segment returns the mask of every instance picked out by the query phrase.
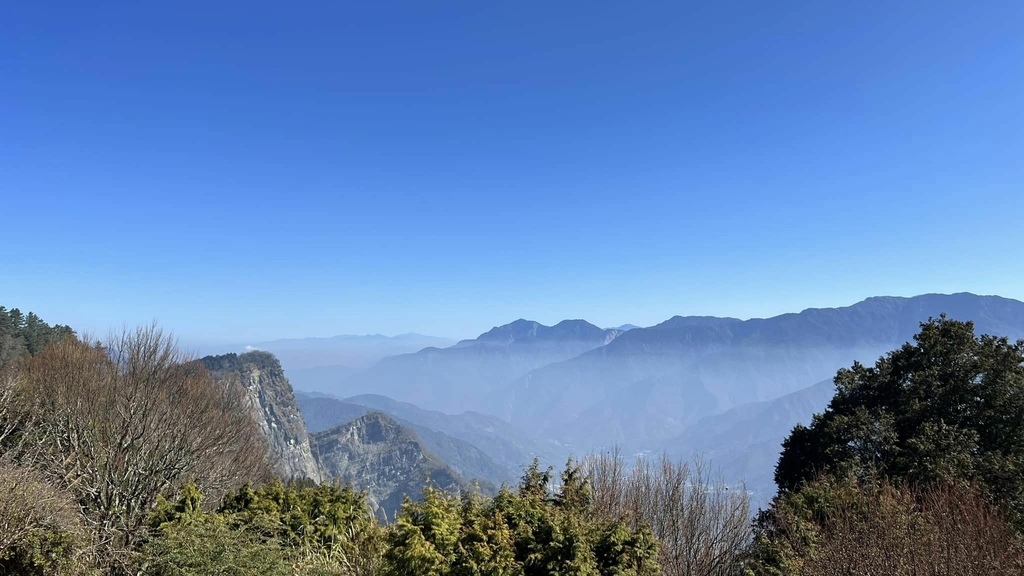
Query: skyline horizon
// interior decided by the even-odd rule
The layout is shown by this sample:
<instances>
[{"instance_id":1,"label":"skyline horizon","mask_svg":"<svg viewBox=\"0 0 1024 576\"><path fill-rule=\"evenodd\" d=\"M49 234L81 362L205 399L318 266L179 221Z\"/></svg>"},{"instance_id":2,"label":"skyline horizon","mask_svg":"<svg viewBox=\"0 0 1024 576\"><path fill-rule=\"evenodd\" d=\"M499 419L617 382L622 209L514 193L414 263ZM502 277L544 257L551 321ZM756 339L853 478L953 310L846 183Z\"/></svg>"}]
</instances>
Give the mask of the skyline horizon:
<instances>
[{"instance_id":1,"label":"skyline horizon","mask_svg":"<svg viewBox=\"0 0 1024 576\"><path fill-rule=\"evenodd\" d=\"M875 298L895 298L906 299L924 296L952 296L964 294L980 297L993 297L1024 302L1024 296L1009 296L1005 294L980 292L968 290L945 291L931 291L905 295L887 294L878 294L866 296L853 301L827 306L818 305L801 307L770 314L747 316L739 316L727 314L691 314L675 313L650 323L625 322L614 324L597 323L586 317L563 317L553 320L542 320L522 316L488 326L474 333L456 336L414 330L394 333L376 332L357 333L353 332L340 332L244 339L228 337L222 340L190 337L155 319L149 321L157 323L162 329L171 333L184 348L222 347L229 346L250 347L261 344L308 340L328 340L342 338L372 338L377 337L393 340L405 337L418 337L450 341L453 345L464 340L473 340L493 329L503 327L519 321L535 322L546 327L551 327L566 321L584 321L601 329L612 330L629 325L639 328L649 328L677 317L711 317L744 321L770 319L785 315L802 313L811 310L848 308ZM104 331L81 331L93 335L104 334L115 328L111 327ZM46 320L46 316L31 309ZM23 309L24 314L31 310ZM141 325L146 322L140 322L135 325Z\"/></svg>"}]
</instances>

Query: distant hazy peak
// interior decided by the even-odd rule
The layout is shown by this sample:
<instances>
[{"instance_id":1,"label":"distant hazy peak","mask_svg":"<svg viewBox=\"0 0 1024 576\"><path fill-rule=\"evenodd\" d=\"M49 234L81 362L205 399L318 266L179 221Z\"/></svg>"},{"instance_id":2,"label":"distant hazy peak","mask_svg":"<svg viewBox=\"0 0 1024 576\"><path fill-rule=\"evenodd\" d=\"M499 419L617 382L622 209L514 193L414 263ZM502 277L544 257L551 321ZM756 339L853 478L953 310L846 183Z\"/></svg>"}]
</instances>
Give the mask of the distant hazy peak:
<instances>
[{"instance_id":1,"label":"distant hazy peak","mask_svg":"<svg viewBox=\"0 0 1024 576\"><path fill-rule=\"evenodd\" d=\"M740 323L744 321L739 319L728 317L700 316L681 316L677 315L650 328L653 329L668 329L684 327L709 327L726 326Z\"/></svg>"},{"instance_id":2,"label":"distant hazy peak","mask_svg":"<svg viewBox=\"0 0 1024 576\"><path fill-rule=\"evenodd\" d=\"M535 321L520 319L511 323L493 328L477 338L475 342L510 344L514 342L527 342L531 341L546 342L561 342L574 340L589 341L606 341L618 331L612 330L606 330L581 319L570 319L564 320L553 326L547 326Z\"/></svg>"},{"instance_id":3,"label":"distant hazy peak","mask_svg":"<svg viewBox=\"0 0 1024 576\"><path fill-rule=\"evenodd\" d=\"M415 432L403 426L391 417L380 411L369 411L363 415L346 422L341 423L329 429L314 433L317 438L324 438L341 435L353 430L364 431L363 442L382 442L400 440L420 443L419 439Z\"/></svg>"},{"instance_id":4,"label":"distant hazy peak","mask_svg":"<svg viewBox=\"0 0 1024 576\"><path fill-rule=\"evenodd\" d=\"M251 345L252 348L259 349L267 348L272 349L276 347L296 345L341 343L364 344L386 343L390 342L397 343L410 341L417 343L435 343L441 345L451 343L451 339L444 337L425 335L411 332L391 336L380 334L367 334L363 335L345 334L326 337L285 338L261 342Z\"/></svg>"}]
</instances>

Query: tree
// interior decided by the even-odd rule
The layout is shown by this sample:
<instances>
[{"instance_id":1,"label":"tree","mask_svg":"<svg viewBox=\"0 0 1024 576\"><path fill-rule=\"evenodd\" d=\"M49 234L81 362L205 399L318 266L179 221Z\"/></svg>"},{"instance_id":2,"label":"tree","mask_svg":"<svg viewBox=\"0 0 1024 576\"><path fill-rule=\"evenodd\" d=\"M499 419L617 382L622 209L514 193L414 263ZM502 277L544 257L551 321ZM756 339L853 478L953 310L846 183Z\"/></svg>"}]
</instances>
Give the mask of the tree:
<instances>
[{"instance_id":1,"label":"tree","mask_svg":"<svg viewBox=\"0 0 1024 576\"><path fill-rule=\"evenodd\" d=\"M326 574L359 576L375 574L379 564L383 539L382 529L377 523L364 494L347 487L314 484L310 481L297 481L287 484L277 480L259 487L244 486L225 497L219 511L232 529L259 533L265 540L280 543L298 570L302 573L319 570Z\"/></svg>"},{"instance_id":2,"label":"tree","mask_svg":"<svg viewBox=\"0 0 1024 576\"><path fill-rule=\"evenodd\" d=\"M776 482L783 493L793 491L822 474L838 477L883 478L926 484L955 479L974 482L990 500L1000 506L1016 523L1024 522L1024 406L1024 341L1011 342L1006 338L974 335L973 323L950 320L943 316L922 324L920 333L909 343L878 360L872 368L856 363L851 368L840 370L835 379L837 392L825 412L814 417L810 427L797 426L785 442L776 470Z\"/></svg>"},{"instance_id":3,"label":"tree","mask_svg":"<svg viewBox=\"0 0 1024 576\"><path fill-rule=\"evenodd\" d=\"M550 490L551 471L542 471L536 460L525 472L516 490L503 488L495 498L485 501L475 494L467 494L460 500L454 495L428 488L421 503L406 502L389 534L385 565L387 575L462 576L499 576L584 575L651 576L659 574L657 543L650 531L643 527L636 529L620 519L600 514L593 506L587 481L582 469L570 461L562 475L562 486Z\"/></svg>"},{"instance_id":4,"label":"tree","mask_svg":"<svg viewBox=\"0 0 1024 576\"><path fill-rule=\"evenodd\" d=\"M643 531L649 528L659 543L661 569L668 576L688 576L693 575L722 576L734 573L751 537L749 496L743 486L729 486L720 478L710 473L706 464L699 460L692 464L674 461L665 456L658 459L639 458L627 472L621 452L614 450L586 457L583 465L597 515L624 519L633 530Z\"/></svg>"},{"instance_id":5,"label":"tree","mask_svg":"<svg viewBox=\"0 0 1024 576\"><path fill-rule=\"evenodd\" d=\"M4 307L0 306L0 367L24 356L38 354L48 345L75 334L70 327L59 325L50 326L44 322L35 314L30 311L26 317L16 308L9 311Z\"/></svg>"},{"instance_id":6,"label":"tree","mask_svg":"<svg viewBox=\"0 0 1024 576\"><path fill-rule=\"evenodd\" d=\"M155 536L144 545L144 573L153 576L251 576L257 574L269 576L288 576L292 574L292 567L278 541L261 538L255 531L232 528L223 516L204 513L201 506L203 497L197 486L190 483L184 486L179 502L172 507L165 502L150 521L155 527Z\"/></svg>"},{"instance_id":7,"label":"tree","mask_svg":"<svg viewBox=\"0 0 1024 576\"><path fill-rule=\"evenodd\" d=\"M121 566L145 534L146 521L158 496L180 487L185 480L194 478L215 495L262 475L266 460L265 449L240 388L215 383L200 365L180 353L171 338L152 325L113 336L103 345L93 341L65 338L26 362L18 388L22 412L31 415L33 425L25 427L22 461L39 469L49 483L74 495L102 547L111 552L108 562Z\"/></svg>"},{"instance_id":8,"label":"tree","mask_svg":"<svg viewBox=\"0 0 1024 576\"><path fill-rule=\"evenodd\" d=\"M407 499L403 506L388 540L388 547L385 557L385 575L401 575L440 576L450 574L462 525L458 500L452 495L429 486L424 489L423 502L415 503Z\"/></svg>"},{"instance_id":9,"label":"tree","mask_svg":"<svg viewBox=\"0 0 1024 576\"><path fill-rule=\"evenodd\" d=\"M814 417L809 427L797 426L786 440L775 473L780 492L756 521L756 536L748 562L749 572L760 574L847 574L852 573L941 574L1021 573L1023 555L1018 534L1024 523L1024 380L1024 342L991 336L975 336L973 323L949 320L943 316L924 323L913 341L879 359L872 368L858 363L839 371L835 379L837 391L825 412Z\"/></svg>"}]
</instances>

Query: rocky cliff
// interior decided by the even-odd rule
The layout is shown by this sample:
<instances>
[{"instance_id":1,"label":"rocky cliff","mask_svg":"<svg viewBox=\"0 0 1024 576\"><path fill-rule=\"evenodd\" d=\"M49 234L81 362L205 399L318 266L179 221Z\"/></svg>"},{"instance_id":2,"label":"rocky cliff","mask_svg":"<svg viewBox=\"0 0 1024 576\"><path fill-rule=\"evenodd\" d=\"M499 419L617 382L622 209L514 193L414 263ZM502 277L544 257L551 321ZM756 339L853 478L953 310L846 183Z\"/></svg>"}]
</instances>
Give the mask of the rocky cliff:
<instances>
[{"instance_id":1,"label":"rocky cliff","mask_svg":"<svg viewBox=\"0 0 1024 576\"><path fill-rule=\"evenodd\" d=\"M379 515L389 519L394 518L405 496L418 499L425 485L430 484L440 489L451 490L470 486L466 480L427 449L415 432L381 412L370 412L356 419L312 435L313 450L326 480L352 485L367 492Z\"/></svg>"},{"instance_id":2,"label":"rocky cliff","mask_svg":"<svg viewBox=\"0 0 1024 576\"><path fill-rule=\"evenodd\" d=\"M284 478L307 478L320 481L320 472L311 451L309 439L302 416L291 385L285 375L277 358L268 352L254 351L239 355L231 354L204 357L201 361L217 380L236 380L248 391L254 417L267 440L277 473Z\"/></svg>"},{"instance_id":3,"label":"rocky cliff","mask_svg":"<svg viewBox=\"0 0 1024 576\"><path fill-rule=\"evenodd\" d=\"M494 448L496 441L486 437L486 431L481 427L466 431L470 441L446 432L464 418L423 411L411 405L403 405L384 397L371 397L357 398L352 402L328 398L317 398L297 391L296 397L305 420L308 433L314 434L353 420L371 412L382 412L390 416L401 425L412 430L428 450L462 476L499 486L506 482L513 483L518 477L513 471L521 468L533 458L523 455L511 466L507 467L498 463L485 448ZM468 434L476 431L476 437Z\"/></svg>"}]
</instances>

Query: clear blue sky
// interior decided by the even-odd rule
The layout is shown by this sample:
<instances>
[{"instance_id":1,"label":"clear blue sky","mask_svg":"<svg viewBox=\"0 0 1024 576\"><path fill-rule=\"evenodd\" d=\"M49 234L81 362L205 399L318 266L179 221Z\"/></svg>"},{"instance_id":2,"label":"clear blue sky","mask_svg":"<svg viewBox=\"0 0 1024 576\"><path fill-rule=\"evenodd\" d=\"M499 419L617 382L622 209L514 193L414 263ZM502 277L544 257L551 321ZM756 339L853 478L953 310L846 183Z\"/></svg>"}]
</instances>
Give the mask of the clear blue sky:
<instances>
[{"instance_id":1,"label":"clear blue sky","mask_svg":"<svg viewBox=\"0 0 1024 576\"><path fill-rule=\"evenodd\" d=\"M464 337L522 316L546 322L582 317L602 325L655 323L676 314L764 316L811 307L849 304L869 295L969 291L1024 298L1024 7L1020 2L413 2L13 2L0 7L0 301L91 332L156 319L186 339L239 342L281 337L408 331Z\"/></svg>"}]
</instances>

